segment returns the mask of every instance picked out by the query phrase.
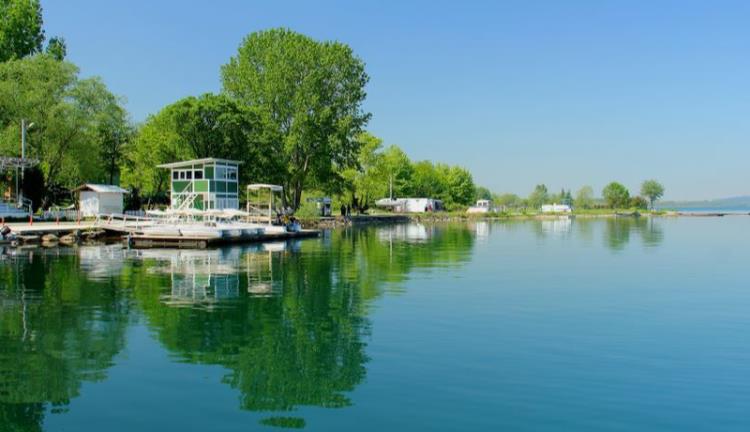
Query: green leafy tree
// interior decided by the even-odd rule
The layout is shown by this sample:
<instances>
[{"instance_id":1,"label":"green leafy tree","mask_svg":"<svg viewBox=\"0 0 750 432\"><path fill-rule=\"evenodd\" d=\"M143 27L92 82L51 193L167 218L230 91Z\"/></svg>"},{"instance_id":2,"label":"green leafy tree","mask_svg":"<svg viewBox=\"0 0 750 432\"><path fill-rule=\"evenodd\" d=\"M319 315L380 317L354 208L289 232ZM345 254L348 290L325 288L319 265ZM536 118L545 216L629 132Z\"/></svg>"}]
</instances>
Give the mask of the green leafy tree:
<instances>
[{"instance_id":1,"label":"green leafy tree","mask_svg":"<svg viewBox=\"0 0 750 432\"><path fill-rule=\"evenodd\" d=\"M508 193L493 196L494 203L500 206L507 208L516 208L524 206L524 200L516 194Z\"/></svg>"},{"instance_id":2,"label":"green leafy tree","mask_svg":"<svg viewBox=\"0 0 750 432\"><path fill-rule=\"evenodd\" d=\"M574 202L576 207L583 209L588 209L592 207L594 203L594 194L593 190L590 186L586 185L579 189Z\"/></svg>"},{"instance_id":3,"label":"green leafy tree","mask_svg":"<svg viewBox=\"0 0 750 432\"><path fill-rule=\"evenodd\" d=\"M455 208L469 205L473 203L475 196L475 186L471 173L467 170L461 167L455 166L450 166L445 173L445 192L443 199L448 208Z\"/></svg>"},{"instance_id":4,"label":"green leafy tree","mask_svg":"<svg viewBox=\"0 0 750 432\"><path fill-rule=\"evenodd\" d=\"M664 192L664 188L658 181L654 180L647 180L642 183L641 188L641 194L649 199L650 208L653 209L655 202L663 196Z\"/></svg>"},{"instance_id":5,"label":"green leafy tree","mask_svg":"<svg viewBox=\"0 0 750 432\"><path fill-rule=\"evenodd\" d=\"M47 46L45 52L57 60L62 60L66 58L67 52L67 46L63 37L52 37L49 41Z\"/></svg>"},{"instance_id":6,"label":"green leafy tree","mask_svg":"<svg viewBox=\"0 0 750 432\"><path fill-rule=\"evenodd\" d=\"M101 155L104 132L113 127L121 128L126 119L118 98L113 96L99 78L79 79L77 67L70 63L57 60L46 54L39 54L29 57L0 63L0 150L7 155L18 154L19 119L26 119L36 124L27 134L27 156L39 159L44 178L44 198L42 204L45 208L57 198L67 196L68 190L84 181L103 181L108 177L100 159L93 163L91 158Z\"/></svg>"},{"instance_id":7,"label":"green leafy tree","mask_svg":"<svg viewBox=\"0 0 750 432\"><path fill-rule=\"evenodd\" d=\"M629 206L630 195L628 189L620 183L615 182L611 182L602 190L602 196L609 207L614 209L617 208L624 208Z\"/></svg>"},{"instance_id":8,"label":"green leafy tree","mask_svg":"<svg viewBox=\"0 0 750 432\"><path fill-rule=\"evenodd\" d=\"M303 189L310 182L324 184L333 180L339 171L356 164L360 144L357 139L371 116L361 108L366 95L365 86L369 79L362 60L355 55L349 46L338 42L321 42L286 29L274 29L250 34L244 39L237 53L222 69L223 90L244 104L255 109L272 139L275 158L280 159L288 203L296 209L299 205Z\"/></svg>"},{"instance_id":9,"label":"green leafy tree","mask_svg":"<svg viewBox=\"0 0 750 432\"><path fill-rule=\"evenodd\" d=\"M475 194L474 199L477 200L492 200L492 192L487 188L483 186L477 186L475 189Z\"/></svg>"},{"instance_id":10,"label":"green leafy tree","mask_svg":"<svg viewBox=\"0 0 750 432\"><path fill-rule=\"evenodd\" d=\"M42 9L39 0L0 0L0 61L22 58L41 51L43 42L45 38L43 28Z\"/></svg>"},{"instance_id":11,"label":"green leafy tree","mask_svg":"<svg viewBox=\"0 0 750 432\"><path fill-rule=\"evenodd\" d=\"M159 164L188 159L212 157L238 160L244 162L240 171L240 182L277 182L282 180L277 173L281 169L273 158L260 126L260 121L249 108L224 95L205 94L199 97L188 97L169 105L153 116L149 117L126 154L126 160L123 164L123 184L139 191L143 196L160 201L164 198L169 185L168 171L157 167Z\"/></svg>"},{"instance_id":12,"label":"green leafy tree","mask_svg":"<svg viewBox=\"0 0 750 432\"><path fill-rule=\"evenodd\" d=\"M386 196L388 189L388 178L384 161L384 156L382 152L382 140L366 131L360 135L360 153L357 162L357 167L347 169L342 174L347 181L351 190L353 206L361 211L365 211L373 204L375 200Z\"/></svg>"},{"instance_id":13,"label":"green leafy tree","mask_svg":"<svg viewBox=\"0 0 750 432\"><path fill-rule=\"evenodd\" d=\"M644 198L640 196L635 196L630 198L629 202L629 206L632 208L639 209L647 209L649 206L649 202Z\"/></svg>"},{"instance_id":14,"label":"green leafy tree","mask_svg":"<svg viewBox=\"0 0 750 432\"><path fill-rule=\"evenodd\" d=\"M440 172L431 161L424 160L416 162L412 164L413 170L410 191L414 197L436 198L444 196L445 179L440 176L447 173L447 167Z\"/></svg>"},{"instance_id":15,"label":"green leafy tree","mask_svg":"<svg viewBox=\"0 0 750 432\"><path fill-rule=\"evenodd\" d=\"M391 144L383 153L383 160L384 176L383 180L387 182L389 190L392 182L393 194L394 197L404 197L413 193L413 188L412 181L414 174L414 168L408 156L397 146Z\"/></svg>"},{"instance_id":16,"label":"green leafy tree","mask_svg":"<svg viewBox=\"0 0 750 432\"><path fill-rule=\"evenodd\" d=\"M538 209L544 204L548 202L549 198L547 187L543 184L538 184L540 185L536 185L534 190L528 198L529 206L533 208Z\"/></svg>"},{"instance_id":17,"label":"green leafy tree","mask_svg":"<svg viewBox=\"0 0 750 432\"><path fill-rule=\"evenodd\" d=\"M0 62L15 59L20 59L41 52L45 38L43 27L42 9L39 0L0 0ZM63 37L51 37L45 50L49 55L58 60L64 59L66 54L66 47Z\"/></svg>"}]
</instances>

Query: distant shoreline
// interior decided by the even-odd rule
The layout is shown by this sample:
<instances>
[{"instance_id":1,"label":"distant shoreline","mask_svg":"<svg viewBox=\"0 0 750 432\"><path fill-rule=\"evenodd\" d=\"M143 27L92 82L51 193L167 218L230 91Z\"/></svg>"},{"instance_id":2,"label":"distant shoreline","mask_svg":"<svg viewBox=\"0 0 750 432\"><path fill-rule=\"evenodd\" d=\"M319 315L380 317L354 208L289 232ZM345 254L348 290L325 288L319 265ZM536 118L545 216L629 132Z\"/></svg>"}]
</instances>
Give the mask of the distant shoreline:
<instances>
[{"instance_id":1,"label":"distant shoreline","mask_svg":"<svg viewBox=\"0 0 750 432\"><path fill-rule=\"evenodd\" d=\"M551 220L563 218L602 219L614 218L633 219L655 217L673 218L678 217L713 217L736 216L750 216L750 211L681 211L639 212L593 212L545 214L518 214L472 215L446 212L428 213L396 214L356 215L345 218L340 216L325 218L308 218L302 219L303 226L313 228L333 228L354 225L381 225L407 223L415 222L421 223L489 221L524 220Z\"/></svg>"}]
</instances>

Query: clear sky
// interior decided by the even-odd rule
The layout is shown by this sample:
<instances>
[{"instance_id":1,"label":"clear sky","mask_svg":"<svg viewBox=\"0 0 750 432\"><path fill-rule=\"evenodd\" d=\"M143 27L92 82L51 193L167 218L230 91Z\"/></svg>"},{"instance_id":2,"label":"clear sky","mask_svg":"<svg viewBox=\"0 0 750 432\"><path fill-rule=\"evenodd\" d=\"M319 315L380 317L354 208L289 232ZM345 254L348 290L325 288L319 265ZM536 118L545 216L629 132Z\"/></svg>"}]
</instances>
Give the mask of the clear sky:
<instances>
[{"instance_id":1,"label":"clear sky","mask_svg":"<svg viewBox=\"0 0 750 432\"><path fill-rule=\"evenodd\" d=\"M653 177L665 184L668 199L700 199L750 194L750 1L605 1L400 1L160 1L42 0L47 36L60 35L67 39L69 60L79 65L83 76L100 75L113 92L124 97L135 122L184 96L220 91L220 67L234 54L243 37L253 31L283 26L321 40L336 40L349 44L366 63L370 80L366 109L374 115L368 128L387 143L400 145L413 159L428 159L462 165L474 172L475 181L497 191L527 195L537 183L545 183L551 191L590 184L598 192L608 181L619 180L636 193L642 180Z\"/></svg>"}]
</instances>

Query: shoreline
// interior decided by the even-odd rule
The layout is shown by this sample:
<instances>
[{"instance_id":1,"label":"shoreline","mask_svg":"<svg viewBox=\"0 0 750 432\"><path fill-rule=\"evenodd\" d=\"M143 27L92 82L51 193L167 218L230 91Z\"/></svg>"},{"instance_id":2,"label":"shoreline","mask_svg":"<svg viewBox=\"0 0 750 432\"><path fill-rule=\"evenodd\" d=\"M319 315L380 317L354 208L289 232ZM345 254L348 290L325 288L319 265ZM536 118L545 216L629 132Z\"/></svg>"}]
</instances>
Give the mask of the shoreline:
<instances>
[{"instance_id":1,"label":"shoreline","mask_svg":"<svg viewBox=\"0 0 750 432\"><path fill-rule=\"evenodd\" d=\"M376 225L410 223L434 223L457 222L492 221L525 220L553 220L563 218L577 218L592 219L656 217L656 218L699 217L750 216L750 212L704 212L671 211L667 212L621 212L553 214L520 214L490 215L442 214L437 213L427 214L414 213L410 214L389 214L367 215L356 215L345 218L341 216L322 218L307 218L301 219L302 225L307 228L329 229L357 225Z\"/></svg>"}]
</instances>

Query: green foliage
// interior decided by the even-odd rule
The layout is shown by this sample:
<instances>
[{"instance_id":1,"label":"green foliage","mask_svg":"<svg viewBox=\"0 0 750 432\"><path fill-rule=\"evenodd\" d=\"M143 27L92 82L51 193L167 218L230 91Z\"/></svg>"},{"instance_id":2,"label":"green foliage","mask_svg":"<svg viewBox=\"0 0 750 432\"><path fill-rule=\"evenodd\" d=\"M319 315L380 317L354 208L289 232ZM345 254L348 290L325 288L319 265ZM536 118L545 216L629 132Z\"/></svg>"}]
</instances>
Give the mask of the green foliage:
<instances>
[{"instance_id":1,"label":"green foliage","mask_svg":"<svg viewBox=\"0 0 750 432\"><path fill-rule=\"evenodd\" d=\"M140 191L145 197L157 198L166 192L169 185L168 170L157 168L158 164L197 158L213 157L237 160L244 162L240 171L240 182L280 182L278 161L273 158L253 110L224 95L205 94L199 97L188 97L167 106L157 114L148 118L140 130L137 138L127 153L127 160L124 165L123 184Z\"/></svg>"},{"instance_id":2,"label":"green foliage","mask_svg":"<svg viewBox=\"0 0 750 432\"><path fill-rule=\"evenodd\" d=\"M648 209L649 205L649 202L644 198L640 196L635 196L630 198L629 203L629 207L637 209Z\"/></svg>"},{"instance_id":3,"label":"green foliage","mask_svg":"<svg viewBox=\"0 0 750 432\"><path fill-rule=\"evenodd\" d=\"M594 196L593 187L586 185L581 188L577 193L574 203L576 208L583 209L589 209L593 207L594 203Z\"/></svg>"},{"instance_id":4,"label":"green foliage","mask_svg":"<svg viewBox=\"0 0 750 432\"><path fill-rule=\"evenodd\" d=\"M493 202L497 205L506 208L517 208L525 206L524 200L516 194L508 193L501 194L493 196Z\"/></svg>"},{"instance_id":5,"label":"green foliage","mask_svg":"<svg viewBox=\"0 0 750 432\"><path fill-rule=\"evenodd\" d=\"M360 142L360 149L356 167L349 168L343 171L342 176L346 181L352 195L352 206L364 212L373 204L375 200L384 197L388 192L388 173L386 168L384 155L381 151L382 147L382 140L367 132L363 132L358 138Z\"/></svg>"},{"instance_id":6,"label":"green foliage","mask_svg":"<svg viewBox=\"0 0 750 432\"><path fill-rule=\"evenodd\" d=\"M383 158L385 181L393 183L393 198L404 197L412 193L413 188L412 184L412 180L414 173L414 168L408 156L397 146L391 144L383 153Z\"/></svg>"},{"instance_id":7,"label":"green foliage","mask_svg":"<svg viewBox=\"0 0 750 432\"><path fill-rule=\"evenodd\" d=\"M641 194L649 199L651 209L653 209L655 202L663 196L664 192L664 188L658 181L654 180L647 180L642 183L641 189Z\"/></svg>"},{"instance_id":8,"label":"green foliage","mask_svg":"<svg viewBox=\"0 0 750 432\"><path fill-rule=\"evenodd\" d=\"M57 60L62 60L66 57L67 53L67 46L63 37L52 37L49 41L47 46L45 50L46 53Z\"/></svg>"},{"instance_id":9,"label":"green foliage","mask_svg":"<svg viewBox=\"0 0 750 432\"><path fill-rule=\"evenodd\" d=\"M318 186L339 181L336 171L356 165L360 142L356 139L370 118L370 114L363 111L362 104L366 96L365 86L369 79L361 59L355 56L350 47L338 42L321 42L286 29L272 29L251 34L243 40L237 53L222 69L222 79L224 91L247 106L254 108L272 143L274 156L280 161L281 173L288 201L295 209L299 206L303 188L311 182Z\"/></svg>"},{"instance_id":10,"label":"green foliage","mask_svg":"<svg viewBox=\"0 0 750 432\"><path fill-rule=\"evenodd\" d=\"M115 175L104 168L112 166L104 158L109 152L102 151L105 141L117 135L120 147L125 139L121 132L128 130L127 117L118 98L111 94L99 78L79 79L77 67L67 62L57 60L44 53L21 59L0 63L0 151L7 155L19 154L20 119L25 119L36 124L27 133L27 156L40 159L40 167L44 175L44 207L73 187L84 181L104 182Z\"/></svg>"},{"instance_id":11,"label":"green foliage","mask_svg":"<svg viewBox=\"0 0 750 432\"><path fill-rule=\"evenodd\" d=\"M624 208L629 207L629 201L630 197L629 192L626 187L619 183L615 182L611 182L602 190L602 195L607 205L611 208Z\"/></svg>"},{"instance_id":12,"label":"green foliage","mask_svg":"<svg viewBox=\"0 0 750 432\"><path fill-rule=\"evenodd\" d=\"M39 0L0 0L0 63L12 59L19 59L41 51L44 38L42 10Z\"/></svg>"},{"instance_id":13,"label":"green foliage","mask_svg":"<svg viewBox=\"0 0 750 432\"><path fill-rule=\"evenodd\" d=\"M528 203L530 208L537 209L541 208L541 206L549 201L549 196L547 188L545 184L536 185L534 190L528 198Z\"/></svg>"},{"instance_id":14,"label":"green foliage","mask_svg":"<svg viewBox=\"0 0 750 432\"><path fill-rule=\"evenodd\" d=\"M492 193L488 188L481 186L477 186L475 189L475 194L474 199L477 200L492 200Z\"/></svg>"}]
</instances>

